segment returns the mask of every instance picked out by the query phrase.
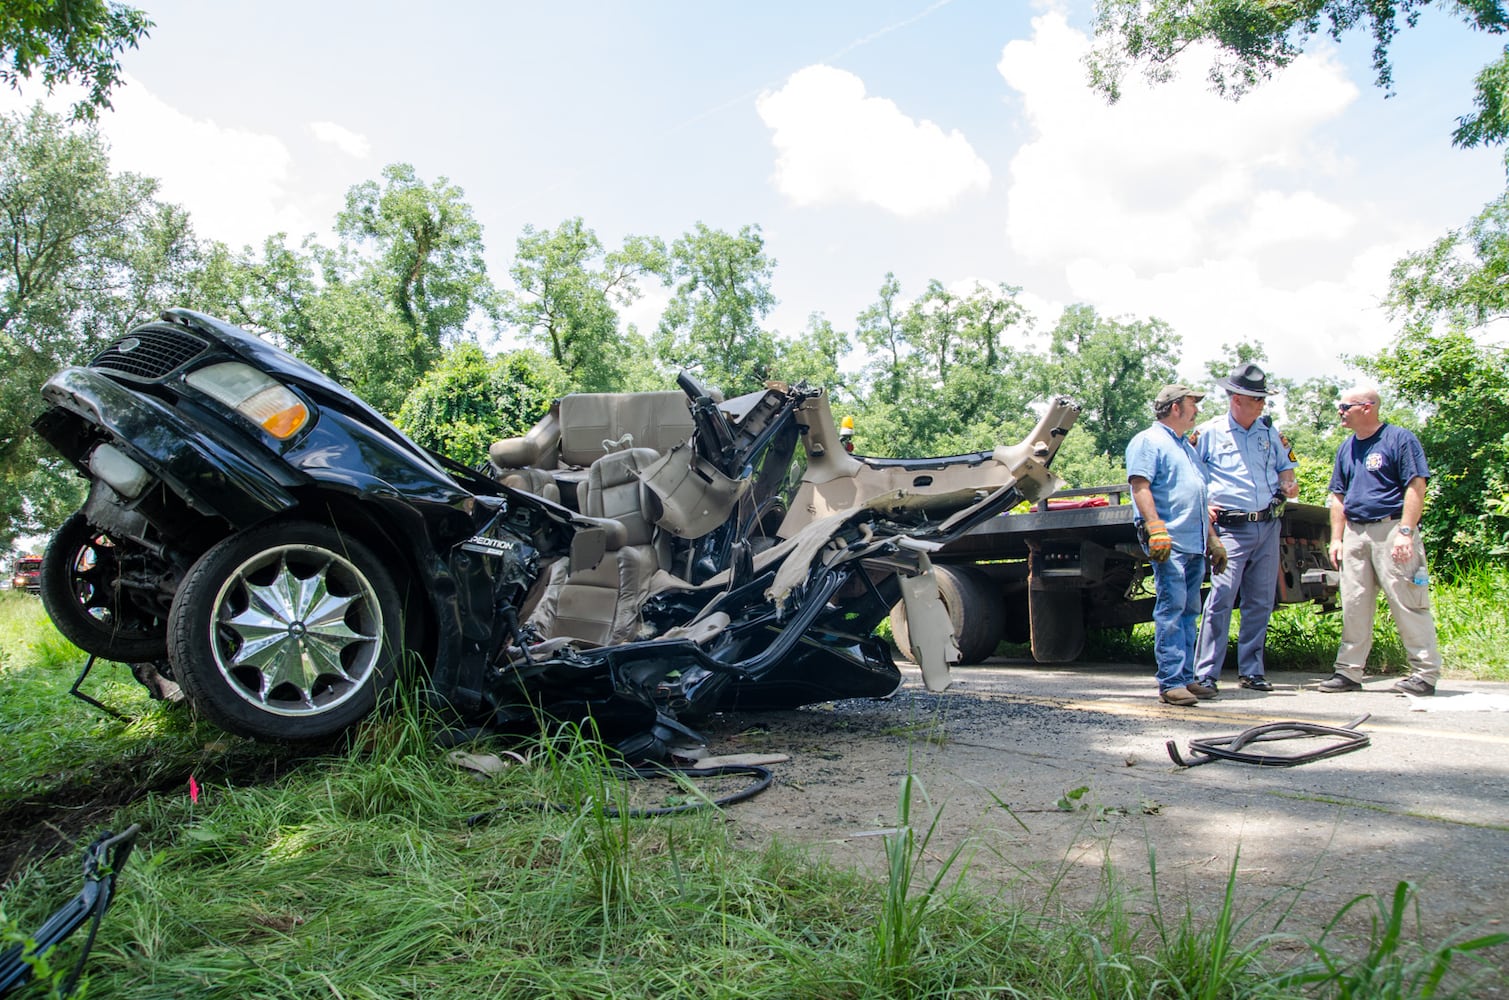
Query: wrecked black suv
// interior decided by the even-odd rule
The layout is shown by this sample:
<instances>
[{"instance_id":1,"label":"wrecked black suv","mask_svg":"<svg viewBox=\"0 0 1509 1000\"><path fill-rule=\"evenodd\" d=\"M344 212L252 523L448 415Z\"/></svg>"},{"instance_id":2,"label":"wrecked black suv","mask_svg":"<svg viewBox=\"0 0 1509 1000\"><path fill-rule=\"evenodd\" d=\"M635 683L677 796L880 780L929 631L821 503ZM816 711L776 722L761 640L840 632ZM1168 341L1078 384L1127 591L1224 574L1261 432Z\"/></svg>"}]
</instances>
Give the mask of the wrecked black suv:
<instances>
[{"instance_id":1,"label":"wrecked black suv","mask_svg":"<svg viewBox=\"0 0 1509 1000\"><path fill-rule=\"evenodd\" d=\"M906 602L914 649L930 685L946 684L949 631L927 553L986 518L1058 487L1048 467L1078 408L1058 398L1021 443L979 455L900 461L881 477L868 476L839 446L821 390L778 383L726 402L685 374L676 393L567 395L529 435L495 445L488 475L425 450L337 383L254 335L196 312L174 309L118 339L86 365L59 371L42 389L49 409L33 425L90 483L87 502L57 530L42 561L42 598L59 630L87 653L109 660L148 664L179 685L196 710L228 730L265 740L318 740L340 732L372 712L395 684L421 686L446 725L465 730L537 731L543 720L587 721L631 757L654 759L683 727L727 707L788 707L835 698L890 695L901 681L890 651L872 632L899 599ZM955 482L946 471L964 464L971 473Z\"/></svg>"}]
</instances>

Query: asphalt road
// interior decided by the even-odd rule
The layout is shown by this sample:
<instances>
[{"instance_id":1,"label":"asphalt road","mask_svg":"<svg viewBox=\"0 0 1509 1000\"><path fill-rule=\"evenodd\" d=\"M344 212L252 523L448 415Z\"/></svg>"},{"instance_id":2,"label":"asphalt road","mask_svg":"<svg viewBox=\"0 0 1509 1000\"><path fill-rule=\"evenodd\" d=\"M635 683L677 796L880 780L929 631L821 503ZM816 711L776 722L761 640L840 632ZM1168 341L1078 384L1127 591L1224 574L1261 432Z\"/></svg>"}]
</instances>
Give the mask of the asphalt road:
<instances>
[{"instance_id":1,"label":"asphalt road","mask_svg":"<svg viewBox=\"0 0 1509 1000\"><path fill-rule=\"evenodd\" d=\"M777 788L732 813L746 829L814 845L840 861L879 865L883 832L896 824L899 775L916 773L926 789L926 803L914 806L913 827L936 811L935 861L957 843L969 843L971 875L1027 900L1057 894L1071 904L1096 897L1110 872L1138 905L1150 905L1151 874L1157 873L1160 897L1188 898L1201 913L1218 904L1233 870L1243 908L1292 909L1284 929L1313 937L1348 901L1366 893L1386 902L1401 879L1418 887L1418 927L1428 940L1509 930L1509 684L1446 680L1432 699L1413 699L1387 690L1395 678L1369 680L1363 692L1324 695L1314 688L1327 674L1277 673L1273 694L1239 690L1231 677L1217 699L1184 709L1159 703L1150 666L1101 664L1043 667L1030 662L1004 661L953 670L954 685L942 695L928 694L910 666L905 690L889 703L848 702L765 718L761 748L792 752ZM1265 723L1299 721L1342 727L1364 714L1369 745L1353 752L1288 768L1220 761L1185 769L1174 765L1164 745L1171 740L1186 754L1190 739L1234 734ZM1295 754L1319 741L1295 739L1251 747L1261 752ZM1351 928L1362 929L1379 910L1371 901L1352 910ZM735 720L723 750L751 750L751 740L733 735L747 720Z\"/></svg>"}]
</instances>

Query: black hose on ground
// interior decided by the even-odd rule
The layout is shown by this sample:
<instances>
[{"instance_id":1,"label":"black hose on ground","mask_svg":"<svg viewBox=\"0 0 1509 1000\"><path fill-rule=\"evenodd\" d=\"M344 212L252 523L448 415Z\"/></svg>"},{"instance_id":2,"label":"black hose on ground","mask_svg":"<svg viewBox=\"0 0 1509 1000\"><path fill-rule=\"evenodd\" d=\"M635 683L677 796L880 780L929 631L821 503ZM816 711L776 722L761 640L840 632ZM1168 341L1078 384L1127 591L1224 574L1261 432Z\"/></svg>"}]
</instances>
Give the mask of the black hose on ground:
<instances>
[{"instance_id":1,"label":"black hose on ground","mask_svg":"<svg viewBox=\"0 0 1509 1000\"><path fill-rule=\"evenodd\" d=\"M1179 752L1176 741L1167 740L1166 747L1173 762L1180 767L1196 767L1220 759L1263 766L1293 766L1361 749L1370 744L1370 737L1355 730L1371 716L1366 713L1341 727L1295 721L1271 723L1250 728L1234 735L1209 737L1189 741L1190 758L1186 760ZM1315 736L1335 736L1339 741L1296 755L1268 754L1244 751L1243 747L1253 743Z\"/></svg>"}]
</instances>

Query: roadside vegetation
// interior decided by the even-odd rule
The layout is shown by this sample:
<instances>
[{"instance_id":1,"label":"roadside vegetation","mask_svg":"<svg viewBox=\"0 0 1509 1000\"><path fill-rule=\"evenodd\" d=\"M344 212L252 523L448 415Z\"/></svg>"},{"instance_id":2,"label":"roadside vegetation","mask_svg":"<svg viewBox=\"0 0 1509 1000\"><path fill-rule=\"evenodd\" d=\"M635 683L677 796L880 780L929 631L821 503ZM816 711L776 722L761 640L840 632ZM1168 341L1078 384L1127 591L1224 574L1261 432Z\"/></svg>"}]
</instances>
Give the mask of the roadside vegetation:
<instances>
[{"instance_id":1,"label":"roadside vegetation","mask_svg":"<svg viewBox=\"0 0 1509 1000\"><path fill-rule=\"evenodd\" d=\"M364 725L346 743L316 751L260 747L195 722L182 707L151 702L117 665L102 663L83 689L132 720L116 720L66 695L83 661L54 631L31 596L0 593L0 723L8 758L0 784L7 876L0 916L9 942L79 890L78 851L99 830L141 823L142 837L87 965L87 995L130 998L199 997L705 996L710 997L1385 997L1470 996L1508 935L1426 940L1413 927L1414 890L1405 882L1387 898L1359 897L1327 927L1293 927L1291 898L1248 898L1232 877L1221 899L1187 902L1134 896L1109 870L1097 899L1071 903L1051 884L985 886L969 878L974 846L946 853L932 841L941 809L911 775L898 779L896 821L878 877L845 870L779 843L757 850L736 846L732 827L712 808L655 819L626 818L630 809L685 804L732 791L713 782L628 781L612 775L596 744L572 734L530 747L530 761L484 782L448 763L414 704ZM67 803L52 815L53 848L14 842L28 814ZM42 970L58 981L70 970L82 930ZM24 996L48 995L38 982Z\"/></svg>"}]
</instances>

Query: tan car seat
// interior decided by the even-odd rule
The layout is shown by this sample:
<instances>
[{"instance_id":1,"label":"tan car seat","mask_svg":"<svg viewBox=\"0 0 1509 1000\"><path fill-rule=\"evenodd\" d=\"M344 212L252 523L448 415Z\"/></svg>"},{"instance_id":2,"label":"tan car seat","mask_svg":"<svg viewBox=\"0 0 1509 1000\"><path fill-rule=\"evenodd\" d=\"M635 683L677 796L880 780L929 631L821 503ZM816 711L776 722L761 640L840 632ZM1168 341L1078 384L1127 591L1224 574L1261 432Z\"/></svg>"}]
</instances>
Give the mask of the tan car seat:
<instances>
[{"instance_id":1,"label":"tan car seat","mask_svg":"<svg viewBox=\"0 0 1509 1000\"><path fill-rule=\"evenodd\" d=\"M561 559L551 569L552 578L528 622L546 639L568 637L599 645L613 645L635 637L641 624L640 609L649 593L650 583L660 565L655 526L646 515L647 490L638 475L659 457L650 448L631 448L605 455L593 462L577 494L586 516L618 522L623 532L612 531L613 543L594 566L571 565L571 560Z\"/></svg>"}]
</instances>

